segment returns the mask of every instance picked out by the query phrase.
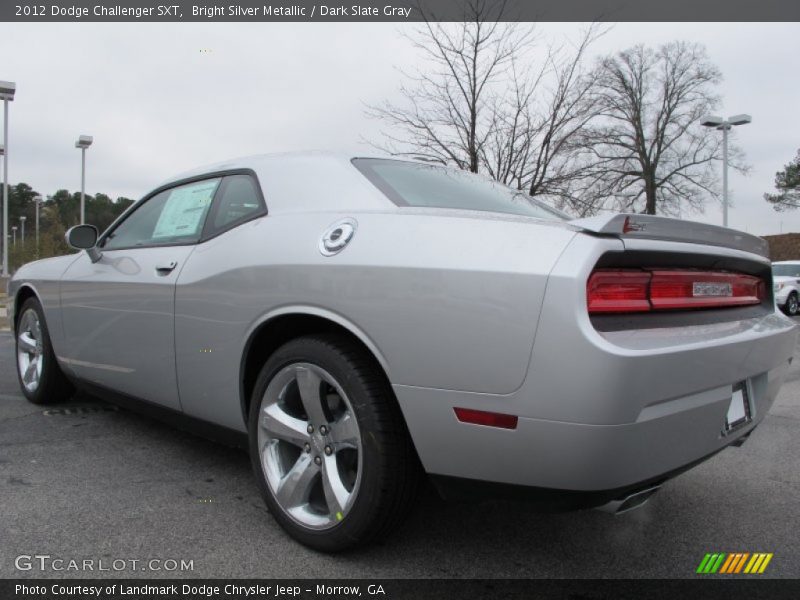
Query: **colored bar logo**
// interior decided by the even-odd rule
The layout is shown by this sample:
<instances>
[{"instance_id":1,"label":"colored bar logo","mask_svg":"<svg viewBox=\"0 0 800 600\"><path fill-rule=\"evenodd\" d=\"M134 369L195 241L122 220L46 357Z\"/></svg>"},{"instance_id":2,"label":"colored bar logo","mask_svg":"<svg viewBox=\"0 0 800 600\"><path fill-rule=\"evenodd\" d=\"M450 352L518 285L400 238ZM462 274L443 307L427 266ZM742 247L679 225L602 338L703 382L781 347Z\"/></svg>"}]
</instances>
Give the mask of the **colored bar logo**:
<instances>
[{"instance_id":1,"label":"colored bar logo","mask_svg":"<svg viewBox=\"0 0 800 600\"><path fill-rule=\"evenodd\" d=\"M695 573L702 574L762 574L773 557L773 553L706 553Z\"/></svg>"}]
</instances>

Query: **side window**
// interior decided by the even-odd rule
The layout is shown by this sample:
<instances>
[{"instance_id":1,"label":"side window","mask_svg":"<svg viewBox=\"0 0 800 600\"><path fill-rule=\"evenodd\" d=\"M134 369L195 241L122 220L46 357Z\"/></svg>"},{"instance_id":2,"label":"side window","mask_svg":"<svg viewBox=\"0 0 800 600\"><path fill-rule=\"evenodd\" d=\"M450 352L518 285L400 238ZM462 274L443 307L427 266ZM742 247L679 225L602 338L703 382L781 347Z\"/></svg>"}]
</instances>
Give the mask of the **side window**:
<instances>
[{"instance_id":1,"label":"side window","mask_svg":"<svg viewBox=\"0 0 800 600\"><path fill-rule=\"evenodd\" d=\"M109 249L184 243L190 244L197 242L201 235L205 221L221 179L215 178L192 183L165 190L150 198L134 211L105 238L102 248Z\"/></svg>"},{"instance_id":2,"label":"side window","mask_svg":"<svg viewBox=\"0 0 800 600\"><path fill-rule=\"evenodd\" d=\"M207 226L205 236L209 237L233 227L257 215L265 213L265 206L258 189L258 185L254 178L248 175L239 174L225 177L211 213Z\"/></svg>"}]
</instances>

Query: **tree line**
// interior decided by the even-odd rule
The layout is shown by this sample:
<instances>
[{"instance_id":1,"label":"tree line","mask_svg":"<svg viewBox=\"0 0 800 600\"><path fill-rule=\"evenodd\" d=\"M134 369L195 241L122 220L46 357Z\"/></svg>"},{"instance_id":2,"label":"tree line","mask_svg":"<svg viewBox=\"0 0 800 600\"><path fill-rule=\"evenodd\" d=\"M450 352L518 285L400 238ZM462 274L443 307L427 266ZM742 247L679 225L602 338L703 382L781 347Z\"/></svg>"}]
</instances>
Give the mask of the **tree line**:
<instances>
[{"instance_id":1,"label":"tree line","mask_svg":"<svg viewBox=\"0 0 800 600\"><path fill-rule=\"evenodd\" d=\"M49 197L40 194L25 182L9 186L8 202L9 228L9 267L12 272L25 263L36 259L65 254L71 251L64 238L67 229L80 222L80 192L71 192L62 188ZM85 218L87 223L94 225L102 232L127 208L134 202L131 198L120 197L113 199L106 194L98 193L94 195L85 194ZM44 198L39 207L39 242L37 247L36 238L36 197L40 195ZM24 223L25 235L23 240L21 217L25 217ZM17 227L15 233L11 227Z\"/></svg>"}]
</instances>

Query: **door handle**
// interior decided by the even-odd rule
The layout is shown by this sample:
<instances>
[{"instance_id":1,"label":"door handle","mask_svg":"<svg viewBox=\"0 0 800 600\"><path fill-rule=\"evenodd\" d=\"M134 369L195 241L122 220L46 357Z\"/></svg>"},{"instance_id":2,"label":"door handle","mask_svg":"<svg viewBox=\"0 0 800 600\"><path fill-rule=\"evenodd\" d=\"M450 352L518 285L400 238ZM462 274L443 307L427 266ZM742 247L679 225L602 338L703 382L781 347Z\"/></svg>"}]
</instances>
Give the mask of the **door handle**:
<instances>
[{"instance_id":1,"label":"door handle","mask_svg":"<svg viewBox=\"0 0 800 600\"><path fill-rule=\"evenodd\" d=\"M162 264L156 265L155 269L158 274L163 275L167 275L175 269L177 265L177 261L172 261Z\"/></svg>"}]
</instances>

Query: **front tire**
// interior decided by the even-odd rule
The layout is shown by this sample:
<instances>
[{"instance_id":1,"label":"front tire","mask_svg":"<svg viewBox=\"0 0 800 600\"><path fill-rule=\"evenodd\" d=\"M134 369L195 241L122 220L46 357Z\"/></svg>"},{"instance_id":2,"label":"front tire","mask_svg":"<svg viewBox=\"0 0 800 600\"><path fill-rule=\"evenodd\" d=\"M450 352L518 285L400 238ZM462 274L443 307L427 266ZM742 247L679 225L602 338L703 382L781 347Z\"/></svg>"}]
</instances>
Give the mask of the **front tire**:
<instances>
[{"instance_id":1,"label":"front tire","mask_svg":"<svg viewBox=\"0 0 800 600\"><path fill-rule=\"evenodd\" d=\"M787 315L792 316L796 316L800 308L800 302L798 299L798 294L795 292L791 292L788 297L784 309Z\"/></svg>"},{"instance_id":2,"label":"front tire","mask_svg":"<svg viewBox=\"0 0 800 600\"><path fill-rule=\"evenodd\" d=\"M63 374L56 359L40 302L32 296L22 304L16 323L16 352L17 374L21 389L26 398L32 403L42 405L58 403L69 398L75 390Z\"/></svg>"},{"instance_id":3,"label":"front tire","mask_svg":"<svg viewBox=\"0 0 800 600\"><path fill-rule=\"evenodd\" d=\"M368 354L348 339L340 336L326 335L305 337L288 342L274 353L261 370L251 400L249 419L250 453L259 488L274 518L295 539L312 548L328 552L342 551L380 539L401 523L412 505L419 483L419 464L397 403L386 378Z\"/></svg>"}]
</instances>

